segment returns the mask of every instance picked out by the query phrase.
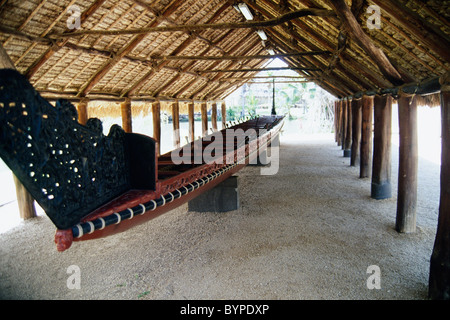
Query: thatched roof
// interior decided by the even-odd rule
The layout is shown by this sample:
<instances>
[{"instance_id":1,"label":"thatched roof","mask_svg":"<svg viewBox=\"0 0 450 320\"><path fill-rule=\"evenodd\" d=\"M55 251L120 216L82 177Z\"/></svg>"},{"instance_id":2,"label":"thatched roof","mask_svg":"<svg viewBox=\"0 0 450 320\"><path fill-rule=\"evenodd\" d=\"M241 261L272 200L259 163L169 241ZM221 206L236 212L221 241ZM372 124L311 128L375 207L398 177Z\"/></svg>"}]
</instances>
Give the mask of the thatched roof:
<instances>
[{"instance_id":1,"label":"thatched roof","mask_svg":"<svg viewBox=\"0 0 450 320\"><path fill-rule=\"evenodd\" d=\"M118 100L129 97L135 100L170 99L210 101L223 99L253 76L270 61L270 49L304 77L313 81L337 97L342 97L366 90L390 87L399 84L367 49L345 18L336 1L310 0L246 0L238 1L204 0L83 0L0 0L0 41L19 71L28 76L34 87L47 97L81 98ZM450 1L386 0L362 1L345 1L370 42L381 50L401 78L400 84L444 75L450 68L449 59ZM372 18L372 11L367 12L368 5L378 5L381 10L381 29L369 29L366 22ZM249 22L237 8L237 3L246 3L255 18ZM81 28L71 28L75 25L75 10L79 8ZM264 30L268 38L263 42L256 30ZM245 60L241 56L252 56Z\"/></svg>"}]
</instances>

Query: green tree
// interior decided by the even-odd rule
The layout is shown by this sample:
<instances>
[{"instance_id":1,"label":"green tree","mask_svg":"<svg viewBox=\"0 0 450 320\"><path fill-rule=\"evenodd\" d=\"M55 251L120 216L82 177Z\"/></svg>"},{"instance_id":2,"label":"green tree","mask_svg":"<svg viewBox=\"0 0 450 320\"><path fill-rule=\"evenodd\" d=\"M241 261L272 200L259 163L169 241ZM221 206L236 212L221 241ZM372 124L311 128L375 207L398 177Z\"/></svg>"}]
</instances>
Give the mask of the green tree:
<instances>
[{"instance_id":1,"label":"green tree","mask_svg":"<svg viewBox=\"0 0 450 320\"><path fill-rule=\"evenodd\" d=\"M258 99L257 99L252 91L250 91L248 97L247 95L245 110L250 116L255 116L256 114L256 109L259 103Z\"/></svg>"},{"instance_id":2,"label":"green tree","mask_svg":"<svg viewBox=\"0 0 450 320\"><path fill-rule=\"evenodd\" d=\"M301 101L305 92L306 88L306 83L301 83L300 85L292 84L288 84L278 91L278 95L281 95L284 99L284 107L288 109L288 115L289 119L293 118L290 112L290 109Z\"/></svg>"}]
</instances>

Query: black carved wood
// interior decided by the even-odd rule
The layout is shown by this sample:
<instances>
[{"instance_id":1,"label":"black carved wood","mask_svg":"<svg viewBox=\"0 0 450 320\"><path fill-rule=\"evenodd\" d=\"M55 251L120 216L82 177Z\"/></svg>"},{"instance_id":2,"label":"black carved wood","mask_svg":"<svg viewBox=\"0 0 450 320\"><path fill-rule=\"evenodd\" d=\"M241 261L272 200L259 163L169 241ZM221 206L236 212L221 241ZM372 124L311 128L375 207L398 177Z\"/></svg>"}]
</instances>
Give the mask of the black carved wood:
<instances>
[{"instance_id":1,"label":"black carved wood","mask_svg":"<svg viewBox=\"0 0 450 320\"><path fill-rule=\"evenodd\" d=\"M24 77L16 71L8 69L0 69L0 156L27 189L57 227L61 229L69 228L95 209L130 189L137 188L155 190L155 148L154 140L148 137L125 133L119 125L112 126L108 136L102 135L102 122L98 119L89 119L85 127L78 123L76 108L67 100L57 100L55 107L41 97ZM132 159L135 153L139 154L139 159Z\"/></svg>"}]
</instances>

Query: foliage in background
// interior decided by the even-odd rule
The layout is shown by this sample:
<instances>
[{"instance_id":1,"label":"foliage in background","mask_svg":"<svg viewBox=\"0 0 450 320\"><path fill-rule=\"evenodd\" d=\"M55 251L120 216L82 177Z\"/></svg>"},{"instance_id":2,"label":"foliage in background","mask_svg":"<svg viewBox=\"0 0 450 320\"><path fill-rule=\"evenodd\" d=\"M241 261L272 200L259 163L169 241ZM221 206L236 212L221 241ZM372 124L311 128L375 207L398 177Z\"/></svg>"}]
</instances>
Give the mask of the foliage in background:
<instances>
[{"instance_id":1,"label":"foliage in background","mask_svg":"<svg viewBox=\"0 0 450 320\"><path fill-rule=\"evenodd\" d=\"M285 114L289 120L298 120L303 131L312 132L329 132L333 129L334 115L334 101L337 99L324 90L311 83L302 82L302 83L275 83L275 108L277 114ZM259 114L270 114L273 101L273 84L256 84L246 85L237 92L237 96L232 104L227 103L227 120L234 120L244 116Z\"/></svg>"}]
</instances>

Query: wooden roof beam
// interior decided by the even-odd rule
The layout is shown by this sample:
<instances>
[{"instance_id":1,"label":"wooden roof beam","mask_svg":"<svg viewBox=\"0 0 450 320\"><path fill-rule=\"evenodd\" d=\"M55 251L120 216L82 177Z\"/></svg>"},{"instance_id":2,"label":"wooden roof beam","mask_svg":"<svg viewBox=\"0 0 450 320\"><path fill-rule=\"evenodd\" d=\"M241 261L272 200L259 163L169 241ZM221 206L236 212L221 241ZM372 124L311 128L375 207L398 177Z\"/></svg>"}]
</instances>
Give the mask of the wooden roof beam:
<instances>
[{"instance_id":1,"label":"wooden roof beam","mask_svg":"<svg viewBox=\"0 0 450 320\"><path fill-rule=\"evenodd\" d=\"M244 48L245 51L240 53L243 55L247 54L249 52L260 42L259 38L249 43L248 40L249 42L248 36L252 35L252 31L248 31L248 32L247 36L243 36L241 40L237 43L229 50L229 54L233 54L234 52L238 51L243 48ZM210 82L206 82L204 85L190 96L191 100L194 97L205 88L209 83ZM220 79L224 75L220 74L215 75L210 81L216 81ZM210 67L213 68L217 66L217 65L221 63L222 62L217 61ZM230 68L234 67L237 63L238 62L233 62L227 67Z\"/></svg>"},{"instance_id":2,"label":"wooden roof beam","mask_svg":"<svg viewBox=\"0 0 450 320\"><path fill-rule=\"evenodd\" d=\"M362 64L352 57L348 51L342 51L339 56L341 64L345 68L350 70L353 69L357 70L357 73L364 77L370 82L380 87L384 86L388 86L391 84L386 80L384 79L378 69L373 70ZM317 42L321 47L326 48L326 50L334 50L334 44L330 43L328 40L311 28L308 25L301 21L295 21L295 24L302 30L308 34L308 38L298 34L302 40L301 41L308 44L314 48L319 48L313 44L312 41Z\"/></svg>"},{"instance_id":3,"label":"wooden roof beam","mask_svg":"<svg viewBox=\"0 0 450 320\"><path fill-rule=\"evenodd\" d=\"M335 0L331 1L328 1L329 5L333 8L341 19L346 25L350 34L361 46L364 50L375 63L383 74L392 84L397 85L403 84L405 81L403 80L401 75L398 71L392 64L381 49L375 46L370 38L363 30L359 24L348 6L344 0Z\"/></svg>"},{"instance_id":4,"label":"wooden roof beam","mask_svg":"<svg viewBox=\"0 0 450 320\"><path fill-rule=\"evenodd\" d=\"M304 80L313 82L303 76L298 75L300 76L264 76L244 77L229 77L218 80L220 82L231 82L237 80L245 80L264 79L283 79L283 81L289 81L289 79L296 81ZM255 81L254 83L260 83L256 81Z\"/></svg>"},{"instance_id":5,"label":"wooden roof beam","mask_svg":"<svg viewBox=\"0 0 450 320\"><path fill-rule=\"evenodd\" d=\"M307 24L303 21L298 19L293 21L294 24L308 35L307 38L297 33L297 35L301 38L296 40L307 44L311 47L313 45L314 50L319 50L319 47L312 43L312 39L315 43L316 42L326 50L334 51L335 46L320 34L313 29ZM347 52L343 51L340 56L341 64L346 68L355 68L359 74L363 75L366 79L380 87L387 86L391 85L387 81L370 70L367 70L367 67L361 64L349 55ZM310 5L317 6L316 2L308 1L301 1L305 5ZM271 1L263 0L266 4L271 5ZM322 17L322 19L326 19L330 20L332 17ZM263 8L258 7L257 10L263 10ZM265 14L270 16L270 13L265 12Z\"/></svg>"},{"instance_id":6,"label":"wooden roof beam","mask_svg":"<svg viewBox=\"0 0 450 320\"><path fill-rule=\"evenodd\" d=\"M235 73L242 72L252 72L273 71L291 70L310 71L319 71L322 69L316 68L294 67L272 67L268 68L251 68L235 69L231 69L207 70L199 71L200 74L207 73L226 73L231 72Z\"/></svg>"},{"instance_id":7,"label":"wooden roof beam","mask_svg":"<svg viewBox=\"0 0 450 320\"><path fill-rule=\"evenodd\" d=\"M257 46L261 39L257 39L252 42L248 43L247 37L242 37L242 39L236 44L234 46L230 51L234 52L244 48L245 51L240 54L246 54L250 52ZM212 82L215 82L221 79L225 75L222 73L217 73L211 80L206 82L190 96L192 98L199 95L202 91L206 89L208 85ZM228 65L228 69L234 68L238 63L239 62L232 62L232 63ZM211 67L213 68L219 64L219 62L217 62ZM250 35L253 31L249 31Z\"/></svg>"},{"instance_id":8,"label":"wooden roof beam","mask_svg":"<svg viewBox=\"0 0 450 320\"><path fill-rule=\"evenodd\" d=\"M248 37L251 36L252 31L251 30L247 30L247 34L242 36L241 40L237 43L233 45L233 46L228 52L229 56L230 55L234 53L243 47L248 46ZM205 85L204 85L198 90L191 95L190 98L194 97L196 95L207 86L208 82L208 80ZM210 68L214 68L215 67L221 63L221 61L215 61L210 67ZM182 87L186 90L196 82L196 80L189 83L188 86L187 86ZM256 41L252 42L254 43L250 43L250 47L255 46L256 46L259 41L260 40ZM210 81L214 81L218 80L218 76L216 76ZM182 94L180 93L184 91L179 90L176 94ZM245 54L246 53L250 50L246 48ZM231 65L235 65L234 61Z\"/></svg>"},{"instance_id":9,"label":"wooden roof beam","mask_svg":"<svg viewBox=\"0 0 450 320\"><path fill-rule=\"evenodd\" d=\"M291 35L295 37L296 40L311 50L321 50L316 44L311 43L311 38L318 42L321 46L330 51L335 51L334 45L325 40L305 23L298 19L292 22L301 29L308 33L308 38L301 36L295 32L290 32ZM350 63L346 63L346 68L351 65L351 68L344 74L351 73L353 74L349 78L356 78L360 79L355 83L362 84L368 84L367 80L370 82L365 66L359 66L359 63L356 61ZM272 16L271 13L255 3L249 1L248 4L255 10L260 11L264 15L270 17ZM286 47L291 47L296 45L288 44L288 41L277 31L272 28L269 32L278 36ZM313 65L321 65L324 71L326 67L313 57L314 58L306 58L311 61ZM357 74L352 71L353 66L354 64L358 70ZM268 5L272 5L271 1L265 0L262 1ZM367 78L366 80L360 76L362 75ZM380 84L380 81L375 81L375 83ZM303 50L298 48L295 50ZM340 54L343 55L344 51ZM371 77L372 79L375 77Z\"/></svg>"},{"instance_id":10,"label":"wooden roof beam","mask_svg":"<svg viewBox=\"0 0 450 320\"><path fill-rule=\"evenodd\" d=\"M322 82L315 81L316 84L320 86L325 86L329 88L333 88L332 92L336 93L337 92L341 93L339 94L334 94L337 95L341 95L346 96L352 93L357 91L357 89L345 79L342 76L335 73L330 73L328 77L327 78L322 80ZM295 66L295 61L294 64Z\"/></svg>"},{"instance_id":11,"label":"wooden roof beam","mask_svg":"<svg viewBox=\"0 0 450 320\"><path fill-rule=\"evenodd\" d=\"M132 40L113 57L107 61L81 89L78 96L85 96L88 92L92 90L93 88L119 61L129 53L145 38L146 34L138 34ZM160 16L167 16L173 13L181 4L180 2L172 2L164 11ZM156 19L149 24L150 27L155 27L160 22Z\"/></svg>"},{"instance_id":12,"label":"wooden roof beam","mask_svg":"<svg viewBox=\"0 0 450 320\"><path fill-rule=\"evenodd\" d=\"M22 24L18 27L16 31L22 31L23 29L28 23L36 14L42 7L45 4L46 0L41 0L41 1L28 16ZM6 47L8 43L13 37L11 36L10 35L4 43L3 42L3 47Z\"/></svg>"},{"instance_id":13,"label":"wooden roof beam","mask_svg":"<svg viewBox=\"0 0 450 320\"><path fill-rule=\"evenodd\" d=\"M155 66L148 72L130 87L126 91L122 92L122 96L133 95L152 75L163 66L167 64L168 60L164 60ZM172 54L176 55L181 52L194 41L194 37L198 37L198 35L193 34L178 47L175 50ZM226 10L230 5L226 3L220 7L208 21L211 22L218 18L222 12ZM207 45L209 46L202 52L209 50L211 45ZM186 67L183 71L187 71ZM161 88L158 93L162 91ZM172 80L175 81L178 79L174 79L176 80ZM171 80L169 83L173 81Z\"/></svg>"},{"instance_id":14,"label":"wooden roof beam","mask_svg":"<svg viewBox=\"0 0 450 320\"><path fill-rule=\"evenodd\" d=\"M278 37L282 37L281 35L277 34L277 36L273 36L272 39L276 42L279 49L286 50L291 50L289 46L287 44L283 43L279 43L279 41ZM299 64L299 61L295 61L290 58L281 58L282 61L289 65L295 65ZM318 77L303 72L303 75L317 84L317 81L313 81L318 79L316 78ZM337 90L340 94L347 95L346 91ZM335 93L337 92L336 91L332 86L333 90L329 91L336 95L340 95ZM329 81L329 79L324 79L323 83ZM308 65L313 65L313 64L308 61ZM329 89L330 85L325 86ZM334 76L329 76L332 77Z\"/></svg>"},{"instance_id":15,"label":"wooden roof beam","mask_svg":"<svg viewBox=\"0 0 450 320\"><path fill-rule=\"evenodd\" d=\"M237 86L237 88L233 90L234 92L234 90L248 82L245 78L243 80L228 84L223 87L223 83L214 89L216 91L211 92L212 90L204 97L209 97L209 99L214 100L226 97L226 93L234 87L232 86ZM260 64L261 64L265 62L261 62Z\"/></svg>"},{"instance_id":16,"label":"wooden roof beam","mask_svg":"<svg viewBox=\"0 0 450 320\"><path fill-rule=\"evenodd\" d=\"M226 90L226 89L220 87L224 87L224 83L223 82L216 81L217 84L215 88L210 89L204 96L205 98L213 100L216 99L222 95ZM257 63L252 67L255 68L262 68L268 62L264 60ZM249 81L244 79L241 83L246 83ZM265 50L265 48L262 48L261 51ZM227 87L229 86L225 84L226 88Z\"/></svg>"},{"instance_id":17,"label":"wooden roof beam","mask_svg":"<svg viewBox=\"0 0 450 320\"><path fill-rule=\"evenodd\" d=\"M55 18L52 17L50 25L47 28L44 32L40 34L40 38L46 37L53 28L64 16L67 13L67 8L72 5L77 1L75 0L71 0L67 5L66 9L62 10L59 15ZM25 58L27 54L33 50L37 44L36 42L32 42L30 46L28 48L15 62L17 66L21 60Z\"/></svg>"},{"instance_id":18,"label":"wooden roof beam","mask_svg":"<svg viewBox=\"0 0 450 320\"><path fill-rule=\"evenodd\" d=\"M357 88L349 84L347 80L343 79L341 76L331 73L330 72L329 77L323 79L323 81L330 81L330 78L334 78L335 82L340 84L346 89L350 90L358 91ZM274 30L269 30L272 35L272 39L276 40L282 48L285 47L287 51L294 45L290 45L290 46L283 42L283 36ZM306 57L309 64L318 67L322 70L326 68L324 64L315 57ZM303 44L310 49L314 47L306 41L302 41ZM293 47L298 50L303 50L300 48ZM317 76L314 77L317 78Z\"/></svg>"},{"instance_id":19,"label":"wooden roof beam","mask_svg":"<svg viewBox=\"0 0 450 320\"><path fill-rule=\"evenodd\" d=\"M206 78L205 80L209 81L209 79L203 76L202 76L197 72L189 72L188 70L196 63L198 59L194 59L194 61L188 64L183 70L179 71L177 75L173 78L165 85L163 87L159 88L155 94L156 96L160 95L158 94L163 91L169 87L174 83L180 79L182 73L191 73L194 77L194 79L190 81L174 94L174 97L176 97L183 92L199 79L202 78ZM202 57L205 55L201 55L211 49L211 45L203 49L201 53L198 57ZM219 39L213 42L216 44L223 40L223 37L219 37ZM214 15L212 19L216 17L218 15ZM230 33L228 32L225 34L227 35ZM226 54L228 53L224 51L225 55ZM217 63L213 64L217 66Z\"/></svg>"},{"instance_id":20,"label":"wooden roof beam","mask_svg":"<svg viewBox=\"0 0 450 320\"><path fill-rule=\"evenodd\" d=\"M258 21L250 21L238 23L198 24L178 25L158 27L154 26L136 29L114 30L90 30L78 31L71 33L54 34L49 37L52 39L56 39L76 37L84 35L144 35L155 32L174 32L178 31L185 32L193 31L214 30L237 29L244 29L249 28L253 29L258 28L263 28L276 26L284 23L288 21L308 16L335 16L335 12L328 10L311 8L309 9L303 9L291 12L288 13L270 20Z\"/></svg>"},{"instance_id":21,"label":"wooden roof beam","mask_svg":"<svg viewBox=\"0 0 450 320\"><path fill-rule=\"evenodd\" d=\"M167 15L162 15L156 10L151 6L144 2L140 0L132 0L134 3L144 8L148 11L150 12L162 21L166 22L172 25L178 25L176 21L172 19ZM219 50L219 51L224 52L224 50L213 43L196 32L188 32L189 34L194 36L198 39L202 41L207 43L210 46L212 46ZM218 11L216 11L214 15L208 21L212 21L216 19L225 9L229 7L229 6L230 5L226 4L222 6L221 6Z\"/></svg>"},{"instance_id":22,"label":"wooden roof beam","mask_svg":"<svg viewBox=\"0 0 450 320\"><path fill-rule=\"evenodd\" d=\"M242 39L237 43L229 50L228 54L231 54L236 51L242 48L242 46L247 44L248 40L248 38L246 37L252 33L253 32L249 30L247 35L247 36L242 36ZM217 74L214 78L210 79L209 78L203 86L202 86L189 97L193 97L197 95L209 85L210 83L215 82L219 82L221 75ZM174 96L177 97L191 87L198 79L198 77L189 82L179 90L178 90ZM252 49L261 40L257 40L252 43L251 42L249 48L251 49L246 49L245 53L246 53ZM213 68L222 62L220 61L216 61L211 67ZM235 63L230 64L234 66Z\"/></svg>"},{"instance_id":23,"label":"wooden roof beam","mask_svg":"<svg viewBox=\"0 0 450 320\"><path fill-rule=\"evenodd\" d=\"M329 51L310 51L308 52L303 52L289 53L269 55L263 55L235 56L231 55L213 56L206 56L202 55L192 56L177 56L173 55L167 56L150 56L150 60L199 60L212 61L235 60L243 60L266 59L272 59L282 57L296 57L303 56L324 55L328 55L332 53Z\"/></svg>"},{"instance_id":24,"label":"wooden roof beam","mask_svg":"<svg viewBox=\"0 0 450 320\"><path fill-rule=\"evenodd\" d=\"M68 42L68 39L64 39L58 41L51 46L38 60L25 71L25 75L29 80L36 73L43 64L47 61ZM82 22L86 20L95 13L97 9L101 7L101 5L107 0L97 0L85 11L84 11L80 17L80 21ZM74 32L75 29L67 31L69 32L67 33Z\"/></svg>"},{"instance_id":25,"label":"wooden roof beam","mask_svg":"<svg viewBox=\"0 0 450 320\"><path fill-rule=\"evenodd\" d=\"M405 38L409 43L415 47L415 49L416 49L425 54L438 64L443 68L445 69L447 68L443 62L434 55L427 50L421 46L417 46L415 42L412 39L410 35L407 35L403 29L398 27L383 16L381 18L382 22L387 24L388 26L392 28L399 34ZM408 52L410 52L409 49Z\"/></svg>"},{"instance_id":26,"label":"wooden roof beam","mask_svg":"<svg viewBox=\"0 0 450 320\"><path fill-rule=\"evenodd\" d=\"M404 4L397 0L374 0L373 2L382 8L386 13L388 15L401 24L412 36L417 38L424 46L428 47L440 56L445 61L450 61L450 53L448 49L450 46L449 36L427 21L421 18L419 14L405 6Z\"/></svg>"}]
</instances>

